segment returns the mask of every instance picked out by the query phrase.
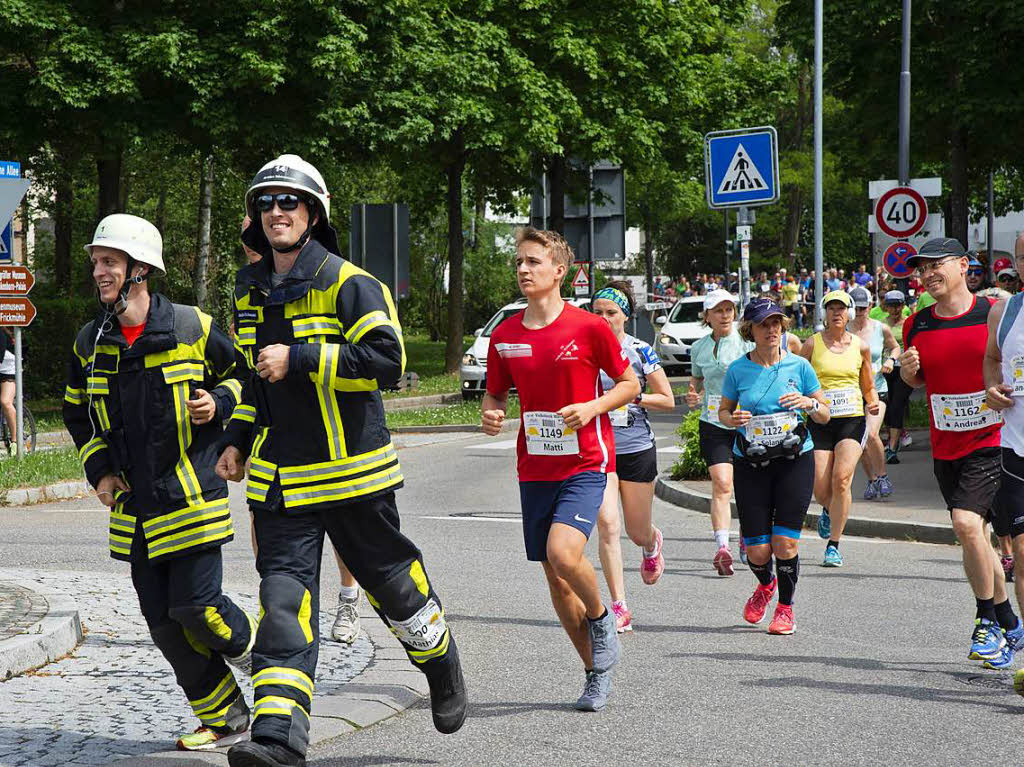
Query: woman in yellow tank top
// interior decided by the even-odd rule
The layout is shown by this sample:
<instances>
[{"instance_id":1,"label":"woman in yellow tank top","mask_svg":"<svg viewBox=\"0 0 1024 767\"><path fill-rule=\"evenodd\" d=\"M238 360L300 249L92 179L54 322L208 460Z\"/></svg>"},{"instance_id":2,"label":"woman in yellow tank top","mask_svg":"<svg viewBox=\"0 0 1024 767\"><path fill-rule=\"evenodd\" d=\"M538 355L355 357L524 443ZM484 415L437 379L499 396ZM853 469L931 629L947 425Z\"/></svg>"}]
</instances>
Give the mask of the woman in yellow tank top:
<instances>
[{"instance_id":1,"label":"woman in yellow tank top","mask_svg":"<svg viewBox=\"0 0 1024 767\"><path fill-rule=\"evenodd\" d=\"M839 545L852 503L852 480L861 457L866 428L865 409L874 416L879 412L879 400L875 387L869 346L846 329L854 302L849 294L840 289L826 294L822 300L825 328L805 341L801 353L811 364L819 379L832 416L828 424L820 425L812 423L808 426L814 445L815 469L814 494L823 508L818 523L819 536L828 540L823 562L825 567L840 567L843 563Z\"/></svg>"}]
</instances>

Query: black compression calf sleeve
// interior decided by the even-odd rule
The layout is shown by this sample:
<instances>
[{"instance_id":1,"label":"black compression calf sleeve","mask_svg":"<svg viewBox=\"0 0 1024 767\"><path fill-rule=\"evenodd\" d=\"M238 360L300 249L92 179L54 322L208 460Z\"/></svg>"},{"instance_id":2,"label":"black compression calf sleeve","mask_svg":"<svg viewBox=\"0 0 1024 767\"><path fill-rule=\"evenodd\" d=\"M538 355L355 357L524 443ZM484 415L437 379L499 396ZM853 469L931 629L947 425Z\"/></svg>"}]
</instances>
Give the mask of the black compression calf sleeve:
<instances>
[{"instance_id":1,"label":"black compression calf sleeve","mask_svg":"<svg viewBox=\"0 0 1024 767\"><path fill-rule=\"evenodd\" d=\"M777 557L777 564L779 587L779 603L785 605L792 605L794 592L799 575L799 556L797 555L790 559L781 559Z\"/></svg>"},{"instance_id":2,"label":"black compression calf sleeve","mask_svg":"<svg viewBox=\"0 0 1024 767\"><path fill-rule=\"evenodd\" d=\"M770 584L773 578L772 565L772 559L770 558L765 564L757 565L748 559L748 565L750 570L755 574L761 585L766 586Z\"/></svg>"}]
</instances>

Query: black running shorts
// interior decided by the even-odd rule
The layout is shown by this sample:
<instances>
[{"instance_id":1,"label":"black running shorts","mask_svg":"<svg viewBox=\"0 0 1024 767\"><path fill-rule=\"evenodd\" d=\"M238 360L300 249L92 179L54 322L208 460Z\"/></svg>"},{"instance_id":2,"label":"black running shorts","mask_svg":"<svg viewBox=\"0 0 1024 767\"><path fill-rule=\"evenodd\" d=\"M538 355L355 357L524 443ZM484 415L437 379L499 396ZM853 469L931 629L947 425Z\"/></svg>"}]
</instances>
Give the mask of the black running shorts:
<instances>
[{"instance_id":1,"label":"black running shorts","mask_svg":"<svg viewBox=\"0 0 1024 767\"><path fill-rule=\"evenodd\" d=\"M933 459L933 470L948 509L961 509L974 512L987 519L991 519L993 515L995 498L1000 485L1001 474L1000 447L985 447L976 450L960 458L951 460Z\"/></svg>"},{"instance_id":2,"label":"black running shorts","mask_svg":"<svg viewBox=\"0 0 1024 767\"><path fill-rule=\"evenodd\" d=\"M620 481L643 483L649 483L655 480L658 472L657 463L657 447L653 445L649 448L640 452L616 455L616 473Z\"/></svg>"},{"instance_id":3,"label":"black running shorts","mask_svg":"<svg viewBox=\"0 0 1024 767\"><path fill-rule=\"evenodd\" d=\"M995 510L993 526L998 536L1009 535L1015 537L1024 533L1024 458L1016 454L1013 449L1002 447L1001 452L1001 484L995 500Z\"/></svg>"},{"instance_id":4,"label":"black running shorts","mask_svg":"<svg viewBox=\"0 0 1024 767\"><path fill-rule=\"evenodd\" d=\"M752 465L744 459L734 461L734 490L743 539L747 546L769 543L773 535L790 538L799 539L812 494L814 478L814 459L810 450L791 460L784 457L776 458L763 467Z\"/></svg>"},{"instance_id":5,"label":"black running shorts","mask_svg":"<svg viewBox=\"0 0 1024 767\"><path fill-rule=\"evenodd\" d=\"M832 451L839 442L845 439L853 440L863 446L866 429L866 418L862 415L832 418L829 422L823 425L816 423L811 419L807 419L807 426L813 441L814 450Z\"/></svg>"},{"instance_id":6,"label":"black running shorts","mask_svg":"<svg viewBox=\"0 0 1024 767\"><path fill-rule=\"evenodd\" d=\"M723 428L701 420L699 424L699 441L700 453L707 466L732 462L734 456L733 451L736 435L735 430Z\"/></svg>"}]
</instances>

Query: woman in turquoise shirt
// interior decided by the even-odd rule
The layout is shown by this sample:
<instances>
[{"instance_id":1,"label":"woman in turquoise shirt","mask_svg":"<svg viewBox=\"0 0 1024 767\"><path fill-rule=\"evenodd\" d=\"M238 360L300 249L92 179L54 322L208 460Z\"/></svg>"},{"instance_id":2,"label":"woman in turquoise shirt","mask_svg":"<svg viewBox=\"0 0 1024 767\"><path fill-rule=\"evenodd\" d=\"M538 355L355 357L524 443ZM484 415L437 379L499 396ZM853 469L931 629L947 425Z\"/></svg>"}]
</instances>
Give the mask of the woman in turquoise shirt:
<instances>
[{"instance_id":1,"label":"woman in turquoise shirt","mask_svg":"<svg viewBox=\"0 0 1024 767\"><path fill-rule=\"evenodd\" d=\"M690 409L701 408L699 431L700 450L712 478L711 520L716 546L713 565L720 576L733 575L733 560L729 545L731 511L730 502L733 491L733 474L732 453L735 434L733 429L722 424L718 417L722 383L729 364L751 350L755 345L742 339L735 328L736 306L734 297L726 290L714 290L704 300L703 324L711 328L711 333L698 340L691 348L691 379L686 401ZM744 552L742 535L740 541L741 559Z\"/></svg>"}]
</instances>

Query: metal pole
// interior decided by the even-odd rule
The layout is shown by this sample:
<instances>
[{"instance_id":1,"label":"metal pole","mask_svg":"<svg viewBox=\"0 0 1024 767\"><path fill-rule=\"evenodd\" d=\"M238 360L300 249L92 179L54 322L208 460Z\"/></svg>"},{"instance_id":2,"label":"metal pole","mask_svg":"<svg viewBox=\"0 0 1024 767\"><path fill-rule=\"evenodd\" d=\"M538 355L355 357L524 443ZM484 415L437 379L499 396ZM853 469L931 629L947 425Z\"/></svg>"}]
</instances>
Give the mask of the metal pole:
<instances>
[{"instance_id":1,"label":"metal pole","mask_svg":"<svg viewBox=\"0 0 1024 767\"><path fill-rule=\"evenodd\" d=\"M740 243L740 309L744 309L750 300L751 294L749 262L749 240L743 239ZM739 226L750 227L749 210L744 207L740 207L737 213L737 239L739 239Z\"/></svg>"},{"instance_id":2,"label":"metal pole","mask_svg":"<svg viewBox=\"0 0 1024 767\"><path fill-rule=\"evenodd\" d=\"M24 417L23 394L22 353L22 330L20 326L14 328L16 410L16 454L19 460L24 459Z\"/></svg>"},{"instance_id":3,"label":"metal pole","mask_svg":"<svg viewBox=\"0 0 1024 767\"><path fill-rule=\"evenodd\" d=\"M910 55L911 13L911 0L903 0L902 9L902 40L901 69L899 79L899 159L898 174L900 186L906 186L910 183L909 160L910 102L911 90Z\"/></svg>"},{"instance_id":4,"label":"metal pole","mask_svg":"<svg viewBox=\"0 0 1024 767\"><path fill-rule=\"evenodd\" d=\"M988 181L988 198L987 203L988 207L987 224L988 265L991 270L993 262L994 238L994 172L990 171Z\"/></svg>"},{"instance_id":5,"label":"metal pole","mask_svg":"<svg viewBox=\"0 0 1024 767\"><path fill-rule=\"evenodd\" d=\"M399 296L398 285L399 281L398 254L398 203L393 203L393 215L392 219L393 233L392 241L393 255L393 276L392 297L396 302Z\"/></svg>"},{"instance_id":6,"label":"metal pole","mask_svg":"<svg viewBox=\"0 0 1024 767\"><path fill-rule=\"evenodd\" d=\"M366 248L367 242L366 219L366 203L360 205L360 261L359 265L361 269L366 269Z\"/></svg>"},{"instance_id":7,"label":"metal pole","mask_svg":"<svg viewBox=\"0 0 1024 767\"><path fill-rule=\"evenodd\" d=\"M728 284L730 264L729 231L729 208L723 209L724 231L724 276L725 287L728 288Z\"/></svg>"},{"instance_id":8,"label":"metal pole","mask_svg":"<svg viewBox=\"0 0 1024 767\"><path fill-rule=\"evenodd\" d=\"M547 181L547 175L545 170L542 175L542 229L547 231L548 227L549 192Z\"/></svg>"},{"instance_id":9,"label":"metal pole","mask_svg":"<svg viewBox=\"0 0 1024 767\"><path fill-rule=\"evenodd\" d=\"M814 252L815 274L815 328L822 327L821 300L823 293L823 240L822 217L823 213L822 200L822 70L823 64L822 43L823 15L822 0L815 0L814 21L815 54L814 81Z\"/></svg>"},{"instance_id":10,"label":"metal pole","mask_svg":"<svg viewBox=\"0 0 1024 767\"><path fill-rule=\"evenodd\" d=\"M594 266L595 262L594 224L593 207L593 166L588 167L588 262L589 272L588 276L590 293L592 293L596 282Z\"/></svg>"}]
</instances>

